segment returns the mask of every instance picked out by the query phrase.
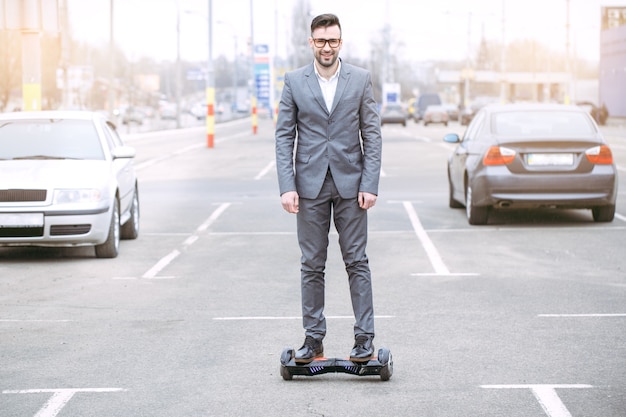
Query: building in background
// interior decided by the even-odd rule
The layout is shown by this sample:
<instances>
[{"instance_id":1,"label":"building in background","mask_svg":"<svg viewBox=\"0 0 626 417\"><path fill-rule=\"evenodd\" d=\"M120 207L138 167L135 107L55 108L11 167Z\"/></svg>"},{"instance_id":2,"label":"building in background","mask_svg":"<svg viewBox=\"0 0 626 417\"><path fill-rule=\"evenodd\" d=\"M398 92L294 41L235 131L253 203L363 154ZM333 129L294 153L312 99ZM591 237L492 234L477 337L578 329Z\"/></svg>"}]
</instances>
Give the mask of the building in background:
<instances>
[{"instance_id":1,"label":"building in background","mask_svg":"<svg viewBox=\"0 0 626 417\"><path fill-rule=\"evenodd\" d=\"M599 101L598 106L606 106L610 116L621 117L626 117L626 63L626 6L618 6L614 7L602 7L601 20L599 83Z\"/></svg>"}]
</instances>

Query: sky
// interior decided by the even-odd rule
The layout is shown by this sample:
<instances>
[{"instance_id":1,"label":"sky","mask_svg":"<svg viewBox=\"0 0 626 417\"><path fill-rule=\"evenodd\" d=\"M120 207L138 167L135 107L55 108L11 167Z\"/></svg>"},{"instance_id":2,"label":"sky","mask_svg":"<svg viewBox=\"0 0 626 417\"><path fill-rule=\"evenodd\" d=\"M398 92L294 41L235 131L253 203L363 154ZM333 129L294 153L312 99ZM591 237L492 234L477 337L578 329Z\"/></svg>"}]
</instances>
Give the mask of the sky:
<instances>
[{"instance_id":1,"label":"sky","mask_svg":"<svg viewBox=\"0 0 626 417\"><path fill-rule=\"evenodd\" d=\"M326 12L335 13L342 20L343 52L364 58L368 56L370 40L374 37L379 37L386 24L390 26L392 38L403 43L402 53L410 60L460 60L465 58L469 51L474 54L482 37L488 40L507 43L521 39L535 39L555 50L565 52L567 41L566 19L567 2L570 9L570 54L593 61L599 60L600 16L601 6L626 5L626 0L388 0L310 0L312 16ZM67 0L71 30L75 38L96 45L108 45L110 22L110 2L113 1L114 38L131 60L146 56L162 60L175 60L177 53L177 36L176 23L177 9L180 20L180 59L191 61L206 60L208 56L207 5L212 1L213 33L212 57L223 55L232 60L236 49L240 54L246 52L250 33L250 4L253 10L254 44L267 44L272 52L285 57L291 44L291 30L290 25L294 0ZM307 39L302 39L303 45L307 45Z\"/></svg>"}]
</instances>

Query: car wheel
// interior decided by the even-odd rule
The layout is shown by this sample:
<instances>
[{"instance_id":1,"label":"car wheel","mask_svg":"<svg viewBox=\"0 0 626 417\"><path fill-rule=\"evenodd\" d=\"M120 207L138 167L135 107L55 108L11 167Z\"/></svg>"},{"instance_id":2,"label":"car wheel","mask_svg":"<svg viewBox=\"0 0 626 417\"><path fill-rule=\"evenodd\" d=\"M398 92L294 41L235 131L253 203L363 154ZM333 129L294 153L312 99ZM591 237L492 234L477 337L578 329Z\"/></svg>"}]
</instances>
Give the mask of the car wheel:
<instances>
[{"instance_id":1,"label":"car wheel","mask_svg":"<svg viewBox=\"0 0 626 417\"><path fill-rule=\"evenodd\" d=\"M137 187L135 187L133 198L130 210L130 217L126 223L121 226L121 239L135 239L138 237L140 225L140 213L138 191Z\"/></svg>"},{"instance_id":2,"label":"car wheel","mask_svg":"<svg viewBox=\"0 0 626 417\"><path fill-rule=\"evenodd\" d=\"M115 197L113 210L107 240L102 244L95 246L95 253L97 258L113 258L117 257L119 251L120 233L120 226L119 222L120 214L119 201Z\"/></svg>"},{"instance_id":3,"label":"car wheel","mask_svg":"<svg viewBox=\"0 0 626 417\"><path fill-rule=\"evenodd\" d=\"M614 218L615 212L615 205L609 205L605 206L596 207L592 208L592 212L593 218L595 222L612 222Z\"/></svg>"},{"instance_id":4,"label":"car wheel","mask_svg":"<svg viewBox=\"0 0 626 417\"><path fill-rule=\"evenodd\" d=\"M489 207L485 206L475 206L472 201L472 190L470 186L467 186L466 193L466 212L469 224L472 225L483 225L487 223L489 212Z\"/></svg>"}]
</instances>

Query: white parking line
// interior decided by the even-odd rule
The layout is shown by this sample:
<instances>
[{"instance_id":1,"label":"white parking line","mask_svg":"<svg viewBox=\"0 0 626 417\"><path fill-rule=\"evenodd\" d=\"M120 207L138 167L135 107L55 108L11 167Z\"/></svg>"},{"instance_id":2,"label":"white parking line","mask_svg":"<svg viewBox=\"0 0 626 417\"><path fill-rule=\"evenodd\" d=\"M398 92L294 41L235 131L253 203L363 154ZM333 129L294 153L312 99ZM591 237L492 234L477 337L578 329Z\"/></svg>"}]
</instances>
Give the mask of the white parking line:
<instances>
[{"instance_id":1,"label":"white parking line","mask_svg":"<svg viewBox=\"0 0 626 417\"><path fill-rule=\"evenodd\" d=\"M412 204L404 200L403 205L408 215L414 230L418 238L422 244L434 269L436 274L449 275L450 272L444 263L436 248L425 231L416 213Z\"/></svg>"},{"instance_id":2,"label":"white parking line","mask_svg":"<svg viewBox=\"0 0 626 417\"><path fill-rule=\"evenodd\" d=\"M84 388L80 389L38 389L16 390L5 390L1 392L4 394L20 394L43 393L51 393L53 394L40 410L36 413L34 417L53 417L57 416L67 403L76 393L81 392L98 393L121 392L127 390L120 388Z\"/></svg>"},{"instance_id":3,"label":"white parking line","mask_svg":"<svg viewBox=\"0 0 626 417\"><path fill-rule=\"evenodd\" d=\"M159 260L155 265L142 275L142 278L146 278L148 279L155 278L157 274L173 261L177 257L180 255L180 251L175 249L167 255Z\"/></svg>"},{"instance_id":4,"label":"white parking line","mask_svg":"<svg viewBox=\"0 0 626 417\"><path fill-rule=\"evenodd\" d=\"M56 319L0 319L0 322L9 322L30 323L59 323L72 322L75 320L60 319L54 320Z\"/></svg>"},{"instance_id":5,"label":"white parking line","mask_svg":"<svg viewBox=\"0 0 626 417\"><path fill-rule=\"evenodd\" d=\"M157 275L182 253L178 249L174 249L167 255L162 258L151 268L143 274L141 278L146 279L173 279L173 276L159 276ZM197 228L195 233L184 240L182 244L182 248L185 249L195 243L199 238L198 234L207 230L215 221L232 203L223 203L209 216L210 217ZM132 280L137 279L134 277L114 277L113 280Z\"/></svg>"},{"instance_id":6,"label":"white parking line","mask_svg":"<svg viewBox=\"0 0 626 417\"><path fill-rule=\"evenodd\" d=\"M409 217L415 233L422 244L435 271L434 273L412 273L411 276L477 276L477 273L451 273L444 263L436 248L423 227L411 202L404 200L403 205Z\"/></svg>"},{"instance_id":7,"label":"white parking line","mask_svg":"<svg viewBox=\"0 0 626 417\"><path fill-rule=\"evenodd\" d=\"M542 407L545 413L550 417L573 417L571 415L557 394L555 389L569 389L592 388L592 385L580 384L521 384L523 385L516 384L512 385L481 385L482 388L491 389L530 389Z\"/></svg>"},{"instance_id":8,"label":"white parking line","mask_svg":"<svg viewBox=\"0 0 626 417\"><path fill-rule=\"evenodd\" d=\"M211 215L202 225L198 227L197 231L199 232L203 232L208 229L213 222L232 204L230 203L222 203Z\"/></svg>"},{"instance_id":9,"label":"white parking line","mask_svg":"<svg viewBox=\"0 0 626 417\"><path fill-rule=\"evenodd\" d=\"M188 247L197 241L199 237L197 234L206 231L215 221L232 203L222 203L210 216L210 217L197 228L195 234L189 237L183 242L183 246ZM153 279L158 278L163 279L172 278L174 277L157 277L158 273L162 271L167 266L182 253L176 249L157 262L158 263L145 273L141 278Z\"/></svg>"},{"instance_id":10,"label":"white parking line","mask_svg":"<svg viewBox=\"0 0 626 417\"><path fill-rule=\"evenodd\" d=\"M218 321L253 321L258 320L262 321L266 320L270 321L277 320L300 320L303 318L300 316L242 316L240 317L214 317L213 320ZM354 319L354 316L324 316L328 319ZM375 315L375 319L384 319L395 318L395 316L387 315Z\"/></svg>"},{"instance_id":11,"label":"white parking line","mask_svg":"<svg viewBox=\"0 0 626 417\"><path fill-rule=\"evenodd\" d=\"M537 317L558 318L581 317L592 317L596 318L611 317L626 317L626 313L622 314L623 313L611 313L607 314L601 313L592 313L590 314L538 314Z\"/></svg>"},{"instance_id":12,"label":"white parking line","mask_svg":"<svg viewBox=\"0 0 626 417\"><path fill-rule=\"evenodd\" d=\"M259 180L264 177L264 176L274 168L275 164L275 160L272 160L261 172L254 177L254 180Z\"/></svg>"}]
</instances>

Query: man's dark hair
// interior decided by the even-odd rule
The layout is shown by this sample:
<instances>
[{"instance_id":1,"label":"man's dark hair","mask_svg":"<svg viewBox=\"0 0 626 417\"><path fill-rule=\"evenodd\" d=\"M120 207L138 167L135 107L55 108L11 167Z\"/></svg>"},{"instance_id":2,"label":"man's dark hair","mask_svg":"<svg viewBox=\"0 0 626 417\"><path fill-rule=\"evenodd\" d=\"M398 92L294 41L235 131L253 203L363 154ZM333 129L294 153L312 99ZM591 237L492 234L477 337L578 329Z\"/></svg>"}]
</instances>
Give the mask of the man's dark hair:
<instances>
[{"instance_id":1,"label":"man's dark hair","mask_svg":"<svg viewBox=\"0 0 626 417\"><path fill-rule=\"evenodd\" d=\"M339 19L336 15L327 13L328 14L323 14L319 15L312 20L311 25L311 36L316 28L324 27L324 28L332 26L338 26L341 32L341 25Z\"/></svg>"}]
</instances>

